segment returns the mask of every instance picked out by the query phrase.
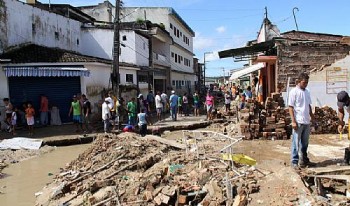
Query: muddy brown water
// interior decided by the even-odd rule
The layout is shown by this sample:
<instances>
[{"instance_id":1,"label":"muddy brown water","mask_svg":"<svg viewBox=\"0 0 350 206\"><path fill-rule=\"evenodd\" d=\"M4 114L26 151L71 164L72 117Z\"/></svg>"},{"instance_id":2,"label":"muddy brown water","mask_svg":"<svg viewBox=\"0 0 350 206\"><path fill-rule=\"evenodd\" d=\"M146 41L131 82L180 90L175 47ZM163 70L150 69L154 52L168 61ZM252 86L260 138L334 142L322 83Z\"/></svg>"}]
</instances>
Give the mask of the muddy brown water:
<instances>
[{"instance_id":1,"label":"muddy brown water","mask_svg":"<svg viewBox=\"0 0 350 206\"><path fill-rule=\"evenodd\" d=\"M13 165L3 170L7 177L3 179L0 179L0 191L5 194L0 194L0 206L24 206L35 205L35 193L40 191L44 186L52 181L54 176L59 173L59 169L65 166L69 162L75 158L90 146L90 144L83 145L80 145L64 147L60 147L49 153L33 158L21 162Z\"/></svg>"}]
</instances>

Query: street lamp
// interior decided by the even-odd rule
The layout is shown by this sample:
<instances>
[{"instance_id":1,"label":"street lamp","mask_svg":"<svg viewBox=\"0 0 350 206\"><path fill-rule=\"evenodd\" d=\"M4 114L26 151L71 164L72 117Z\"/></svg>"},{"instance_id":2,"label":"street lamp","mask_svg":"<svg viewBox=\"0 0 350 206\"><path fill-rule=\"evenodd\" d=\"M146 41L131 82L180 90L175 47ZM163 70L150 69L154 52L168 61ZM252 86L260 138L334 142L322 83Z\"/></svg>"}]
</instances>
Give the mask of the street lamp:
<instances>
[{"instance_id":1,"label":"street lamp","mask_svg":"<svg viewBox=\"0 0 350 206\"><path fill-rule=\"evenodd\" d=\"M204 75L203 79L203 83L205 88L206 88L205 82L206 76L206 54L211 54L214 52L204 52L204 63L203 61L204 67L204 72L202 73L204 73L203 77Z\"/></svg>"}]
</instances>

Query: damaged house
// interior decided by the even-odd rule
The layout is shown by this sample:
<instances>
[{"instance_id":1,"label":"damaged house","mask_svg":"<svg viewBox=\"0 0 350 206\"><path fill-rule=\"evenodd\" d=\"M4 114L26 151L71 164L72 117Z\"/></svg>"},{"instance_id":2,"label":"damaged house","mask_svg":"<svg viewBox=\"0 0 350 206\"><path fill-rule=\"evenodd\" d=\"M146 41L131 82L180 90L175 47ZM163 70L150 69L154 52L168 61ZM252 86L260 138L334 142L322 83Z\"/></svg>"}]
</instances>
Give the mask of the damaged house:
<instances>
[{"instance_id":1,"label":"damaged house","mask_svg":"<svg viewBox=\"0 0 350 206\"><path fill-rule=\"evenodd\" d=\"M289 87L293 87L297 78L299 73L306 72L310 74L323 69L344 58L349 54L350 48L346 36L329 34L317 33L302 31L291 31L280 33L276 26L271 23L269 19L265 18L258 36L256 40L248 42L246 47L237 48L221 51L219 53L220 58L225 58L232 57L237 61L249 61L251 66L244 69L240 74L243 75L259 70L259 81L263 86L263 101L274 92L287 92ZM328 90L326 89L317 92L320 98L330 92L335 95L336 91L348 88L343 84L340 88ZM319 87L320 85L313 86L311 77L309 86L312 95L315 101L312 90L315 87ZM322 85L326 88L326 85L334 85L334 82L327 83L327 78L324 78Z\"/></svg>"}]
</instances>

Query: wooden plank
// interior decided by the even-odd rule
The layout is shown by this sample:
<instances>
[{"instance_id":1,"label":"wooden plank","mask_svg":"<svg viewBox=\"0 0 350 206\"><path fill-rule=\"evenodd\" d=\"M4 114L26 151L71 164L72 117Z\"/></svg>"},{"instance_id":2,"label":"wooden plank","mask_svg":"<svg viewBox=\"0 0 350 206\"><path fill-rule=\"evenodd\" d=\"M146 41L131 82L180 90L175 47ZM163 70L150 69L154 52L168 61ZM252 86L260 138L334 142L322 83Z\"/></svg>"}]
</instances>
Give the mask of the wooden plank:
<instances>
[{"instance_id":1,"label":"wooden plank","mask_svg":"<svg viewBox=\"0 0 350 206\"><path fill-rule=\"evenodd\" d=\"M174 147L178 149L186 149L186 146L183 144L178 143L175 141L162 138L158 136L152 135L147 135L142 139L151 140L157 141L163 144L170 145L168 146Z\"/></svg>"},{"instance_id":2,"label":"wooden plank","mask_svg":"<svg viewBox=\"0 0 350 206\"><path fill-rule=\"evenodd\" d=\"M344 180L348 182L350 182L350 176L348 175L312 175L308 177L324 178L327 179L341 180Z\"/></svg>"},{"instance_id":3,"label":"wooden plank","mask_svg":"<svg viewBox=\"0 0 350 206\"><path fill-rule=\"evenodd\" d=\"M318 175L322 174L335 172L350 171L350 166L343 166L336 168L332 167L328 168L308 168L308 172L309 171L313 172Z\"/></svg>"}]
</instances>

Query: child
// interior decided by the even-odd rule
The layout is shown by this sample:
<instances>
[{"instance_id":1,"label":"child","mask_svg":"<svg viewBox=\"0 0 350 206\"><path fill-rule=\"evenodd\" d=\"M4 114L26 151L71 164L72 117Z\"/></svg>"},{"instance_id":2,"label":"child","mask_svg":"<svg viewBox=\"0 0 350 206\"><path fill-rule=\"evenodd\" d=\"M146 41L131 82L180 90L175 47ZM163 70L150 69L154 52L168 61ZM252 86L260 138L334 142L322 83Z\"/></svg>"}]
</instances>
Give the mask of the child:
<instances>
[{"instance_id":1,"label":"child","mask_svg":"<svg viewBox=\"0 0 350 206\"><path fill-rule=\"evenodd\" d=\"M12 113L11 118L11 128L10 133L12 130L12 135L16 135L15 130L15 129L17 122L17 113L18 109L19 108L15 107Z\"/></svg>"},{"instance_id":2,"label":"child","mask_svg":"<svg viewBox=\"0 0 350 206\"><path fill-rule=\"evenodd\" d=\"M33 134L34 122L35 124L34 118L35 112L34 108L33 108L31 103L28 103L28 106L25 112L26 112L26 116L29 132L29 136L32 136Z\"/></svg>"},{"instance_id":3,"label":"child","mask_svg":"<svg viewBox=\"0 0 350 206\"><path fill-rule=\"evenodd\" d=\"M139 131L141 136L144 137L147 133L147 127L148 121L147 114L146 114L144 109L141 109L141 111L138 115L137 117L138 121Z\"/></svg>"}]
</instances>

